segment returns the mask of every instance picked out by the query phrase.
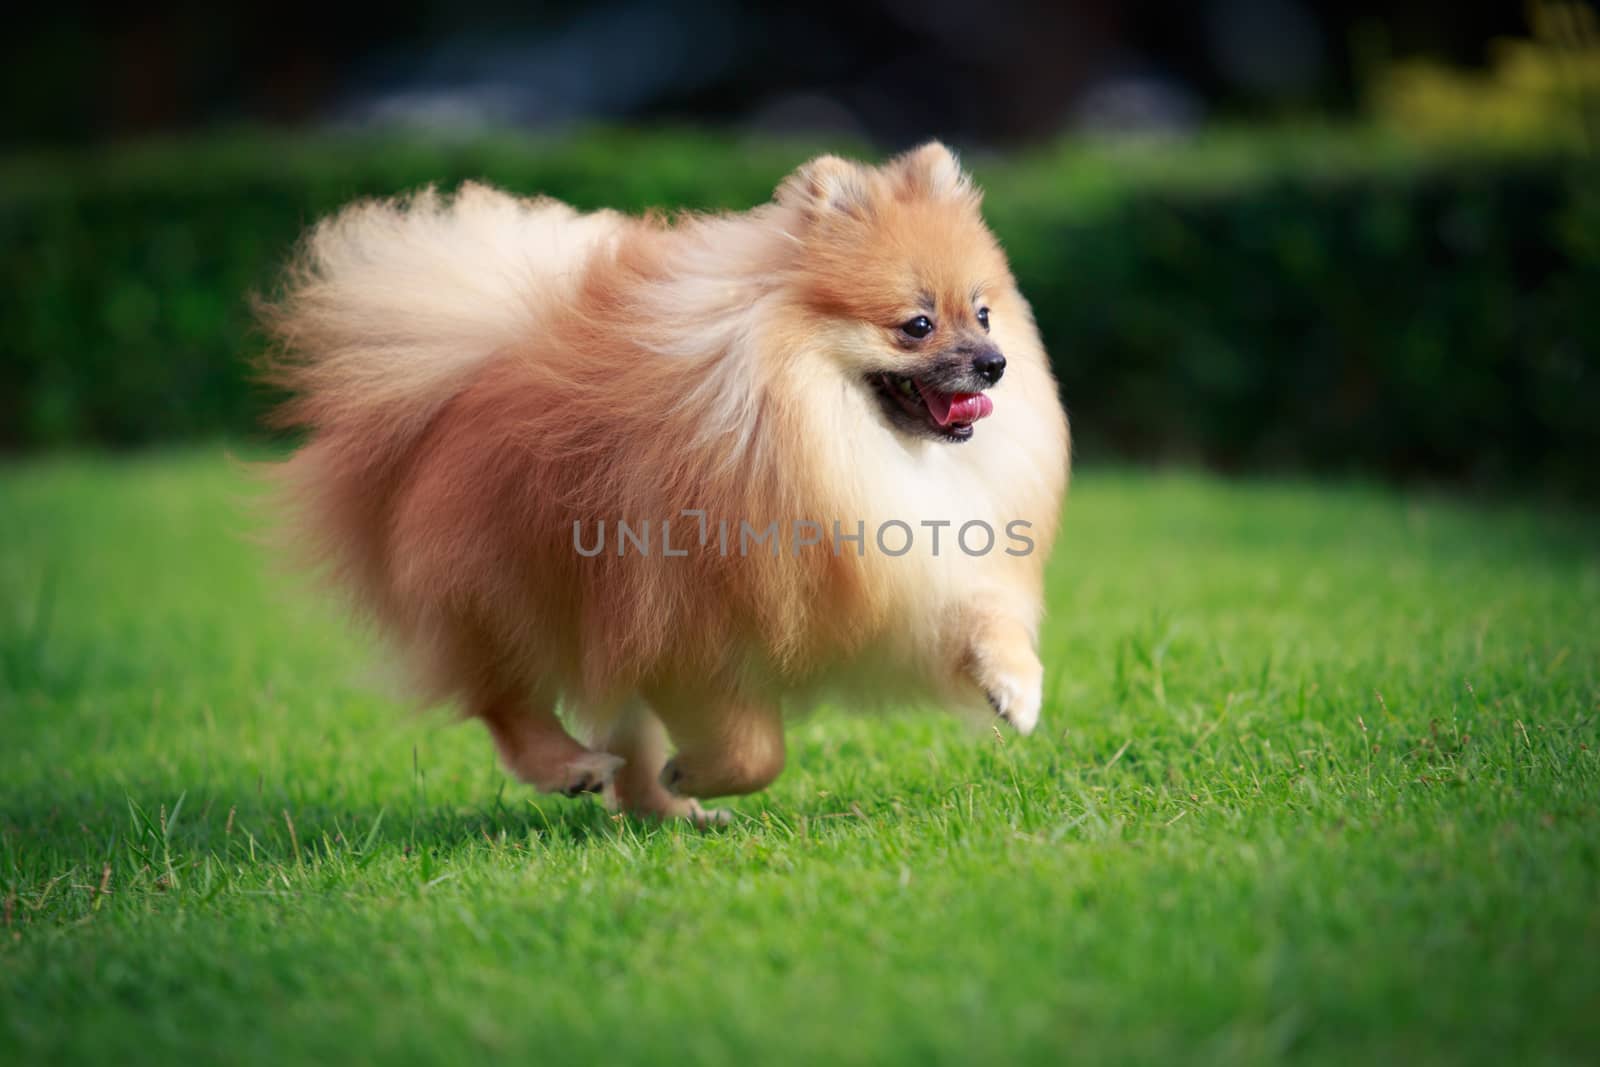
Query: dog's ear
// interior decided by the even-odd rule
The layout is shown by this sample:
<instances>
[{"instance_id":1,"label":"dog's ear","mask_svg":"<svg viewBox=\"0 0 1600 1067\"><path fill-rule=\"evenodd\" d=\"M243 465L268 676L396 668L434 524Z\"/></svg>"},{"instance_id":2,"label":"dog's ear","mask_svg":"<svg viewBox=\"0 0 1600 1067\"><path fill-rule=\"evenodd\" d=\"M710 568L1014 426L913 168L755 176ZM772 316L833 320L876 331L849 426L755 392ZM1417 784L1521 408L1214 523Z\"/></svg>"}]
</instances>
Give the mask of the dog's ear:
<instances>
[{"instance_id":1,"label":"dog's ear","mask_svg":"<svg viewBox=\"0 0 1600 1067\"><path fill-rule=\"evenodd\" d=\"M973 198L979 195L969 176L963 171L957 158L951 150L938 141L931 141L892 160L885 168L892 178L898 193L904 198L935 199L952 199Z\"/></svg>"},{"instance_id":2,"label":"dog's ear","mask_svg":"<svg viewBox=\"0 0 1600 1067\"><path fill-rule=\"evenodd\" d=\"M825 155L805 163L780 184L775 194L778 203L799 209L812 219L836 212L864 219L870 210L870 193L869 176L862 166L832 155Z\"/></svg>"}]
</instances>

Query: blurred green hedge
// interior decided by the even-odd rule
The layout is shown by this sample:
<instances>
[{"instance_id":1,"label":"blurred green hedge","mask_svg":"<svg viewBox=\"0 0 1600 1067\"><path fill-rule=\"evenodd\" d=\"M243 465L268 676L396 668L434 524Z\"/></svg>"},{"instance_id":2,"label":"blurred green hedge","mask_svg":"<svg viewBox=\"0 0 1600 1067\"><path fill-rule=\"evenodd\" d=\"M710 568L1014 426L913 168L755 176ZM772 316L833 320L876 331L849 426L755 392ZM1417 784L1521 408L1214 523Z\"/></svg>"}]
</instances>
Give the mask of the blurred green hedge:
<instances>
[{"instance_id":1,"label":"blurred green hedge","mask_svg":"<svg viewBox=\"0 0 1600 1067\"><path fill-rule=\"evenodd\" d=\"M1522 149L1430 149L1356 132L1221 134L1196 143L1054 150L1010 159L970 159L987 190L986 211L1008 250L1054 357L1082 452L1137 458L1180 457L1235 467L1360 471L1595 488L1600 428L1600 166L1583 159ZM250 382L246 363L262 342L252 332L246 293L267 289L303 227L350 198L478 177L521 192L546 192L583 207L742 208L767 198L778 178L815 148L691 133L592 132L557 141L495 140L424 146L357 140L242 137L7 161L0 174L0 445L11 449L91 442L124 445L163 439L256 432L268 397Z\"/></svg>"}]
</instances>

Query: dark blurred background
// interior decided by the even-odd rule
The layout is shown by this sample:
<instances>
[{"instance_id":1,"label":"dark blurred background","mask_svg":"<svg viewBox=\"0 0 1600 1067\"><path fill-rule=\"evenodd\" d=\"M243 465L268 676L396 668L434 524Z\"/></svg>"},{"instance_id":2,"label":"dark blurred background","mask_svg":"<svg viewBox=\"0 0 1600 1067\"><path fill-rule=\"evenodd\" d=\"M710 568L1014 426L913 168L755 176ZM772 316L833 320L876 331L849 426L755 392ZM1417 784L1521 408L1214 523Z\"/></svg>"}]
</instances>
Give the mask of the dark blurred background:
<instances>
[{"instance_id":1,"label":"dark blurred background","mask_svg":"<svg viewBox=\"0 0 1600 1067\"><path fill-rule=\"evenodd\" d=\"M713 124L774 133L843 133L893 147L937 132L966 143L1017 146L1072 130L1185 129L1209 118L1352 112L1359 107L1364 68L1394 55L1427 57L1472 69L1486 66L1494 39L1527 32L1527 13L1516 2L1321 3L1308 0L1064 0L1055 4L994 0L830 0L790 6L707 0L501 4L402 1L382 6L212 5L110 8L100 16L42 4L12 16L5 51L5 140L13 144L62 143L189 130L249 121L285 126L402 127L460 135L474 129L539 128L594 121Z\"/></svg>"},{"instance_id":2,"label":"dark blurred background","mask_svg":"<svg viewBox=\"0 0 1600 1067\"><path fill-rule=\"evenodd\" d=\"M1600 25L1592 2L1326 4L1306 0L1014 3L821 2L790 8L709 0L499 5L400 1L377 10L239 4L87 9L42 6L12 14L0 52L0 448L14 450L256 435L270 396L251 383L249 292L267 288L303 226L348 198L477 178L594 207L743 208L766 198L785 170L822 148L876 157L935 135L960 148L988 190L986 203L1052 350L1084 458L1197 462L1232 470L1311 470L1589 497L1600 452L1600 167Z\"/></svg>"}]
</instances>

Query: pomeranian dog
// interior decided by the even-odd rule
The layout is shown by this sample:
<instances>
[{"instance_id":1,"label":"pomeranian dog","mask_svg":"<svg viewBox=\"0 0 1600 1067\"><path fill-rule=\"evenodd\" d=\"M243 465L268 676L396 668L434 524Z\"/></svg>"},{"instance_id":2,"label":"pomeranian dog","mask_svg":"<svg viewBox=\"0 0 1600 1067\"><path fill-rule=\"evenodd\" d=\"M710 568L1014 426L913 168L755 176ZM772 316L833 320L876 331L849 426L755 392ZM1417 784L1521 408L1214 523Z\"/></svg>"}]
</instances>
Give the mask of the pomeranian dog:
<instances>
[{"instance_id":1,"label":"pomeranian dog","mask_svg":"<svg viewBox=\"0 0 1600 1067\"><path fill-rule=\"evenodd\" d=\"M784 713L820 701L939 705L983 711L1028 734L1039 719L1043 670L1036 651L1044 573L1069 473L1068 426L1030 310L980 212L980 194L948 149L934 142L876 168L821 156L783 180L771 202L744 213L671 219L577 212L551 199L521 199L481 186L352 205L313 228L265 320L276 341L268 375L291 393L281 419L307 433L302 447L278 468L291 538L397 644L426 701L453 701L486 725L509 772L547 793L603 792L614 807L648 817L720 821L697 799L759 791L785 762Z\"/></svg>"}]
</instances>

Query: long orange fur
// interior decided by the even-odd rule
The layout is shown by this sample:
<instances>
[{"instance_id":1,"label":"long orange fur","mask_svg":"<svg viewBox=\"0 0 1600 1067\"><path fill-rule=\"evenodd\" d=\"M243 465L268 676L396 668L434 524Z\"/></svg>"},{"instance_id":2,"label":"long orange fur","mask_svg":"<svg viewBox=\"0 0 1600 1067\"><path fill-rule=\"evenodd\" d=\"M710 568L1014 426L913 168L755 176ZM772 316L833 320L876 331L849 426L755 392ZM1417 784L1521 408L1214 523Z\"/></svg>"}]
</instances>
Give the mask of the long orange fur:
<instances>
[{"instance_id":1,"label":"long orange fur","mask_svg":"<svg viewBox=\"0 0 1600 1067\"><path fill-rule=\"evenodd\" d=\"M1029 309L979 211L979 196L948 150L934 143L875 169L823 156L781 184L773 202L745 213L667 220L575 212L554 200L521 200L482 186L353 205L313 229L267 321L278 343L271 374L293 394L282 419L309 432L304 446L279 468L291 538L394 640L427 700L454 700L488 725L509 767L542 789L570 792L606 789L614 803L643 814L711 819L693 798L760 789L782 768L782 712L828 695L851 702L932 703L997 711L1025 733L1038 718L1042 672L1035 652L1043 578L1069 469L1067 425ZM962 445L910 436L890 426L865 379L878 370L910 375L937 347L909 352L893 332L929 296L946 335L973 335L974 293L990 309L992 337L1008 366L990 393L995 410ZM717 525L789 528L799 519L866 533L865 546L716 552ZM955 551L955 529L976 518L1000 531L1020 519L1036 547L1026 555ZM920 535L902 557L880 552L873 531L896 519ZM654 527L654 552L616 554L617 522ZM603 522L613 539L593 558L574 550L574 524L592 541ZM664 520L686 555L667 557L659 544ZM590 742L580 745L555 717L559 704ZM925 524L949 520L936 555Z\"/></svg>"}]
</instances>

